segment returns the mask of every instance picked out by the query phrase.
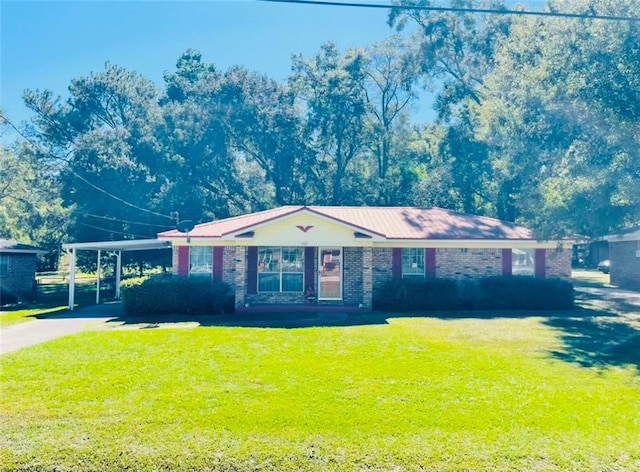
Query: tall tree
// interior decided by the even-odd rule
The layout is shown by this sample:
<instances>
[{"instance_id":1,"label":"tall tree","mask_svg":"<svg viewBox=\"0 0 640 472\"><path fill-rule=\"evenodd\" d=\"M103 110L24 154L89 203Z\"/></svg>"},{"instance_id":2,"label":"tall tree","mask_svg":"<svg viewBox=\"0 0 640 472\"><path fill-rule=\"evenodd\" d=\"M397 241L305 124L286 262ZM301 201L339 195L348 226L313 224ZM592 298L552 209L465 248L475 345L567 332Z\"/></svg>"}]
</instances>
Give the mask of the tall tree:
<instances>
[{"instance_id":1,"label":"tall tree","mask_svg":"<svg viewBox=\"0 0 640 472\"><path fill-rule=\"evenodd\" d=\"M366 146L366 135L364 129L366 114L366 102L364 82L366 77L365 59L361 51L353 50L341 54L334 43L326 43L321 47L321 51L309 60L299 55L293 58L293 73L291 83L298 95L303 101L306 111L307 132L311 140L311 144L318 156L318 163L311 169L313 180L317 187L317 201L334 205L356 203L359 197L357 189L353 184L346 188L345 184L350 176L350 167Z\"/></svg>"},{"instance_id":2,"label":"tall tree","mask_svg":"<svg viewBox=\"0 0 640 472\"><path fill-rule=\"evenodd\" d=\"M526 221L550 235L574 234L602 235L615 228L640 221L640 65L640 29L636 23L591 20L541 19L521 18L513 25L510 40L498 52L496 70L487 78L486 98L479 110L483 125L482 136L496 151L493 158L497 181L508 190L512 205ZM569 2L553 2L552 9L575 13L595 13L633 16L637 10L637 2L612 0L581 0Z\"/></svg>"}]
</instances>

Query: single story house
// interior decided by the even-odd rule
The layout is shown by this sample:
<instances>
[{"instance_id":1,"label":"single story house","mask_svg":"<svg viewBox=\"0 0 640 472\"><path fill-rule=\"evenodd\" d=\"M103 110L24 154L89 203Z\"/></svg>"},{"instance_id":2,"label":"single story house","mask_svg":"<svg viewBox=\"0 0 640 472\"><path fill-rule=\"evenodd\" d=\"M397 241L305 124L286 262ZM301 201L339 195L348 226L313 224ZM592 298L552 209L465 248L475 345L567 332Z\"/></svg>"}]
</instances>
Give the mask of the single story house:
<instances>
[{"instance_id":1,"label":"single story house","mask_svg":"<svg viewBox=\"0 0 640 472\"><path fill-rule=\"evenodd\" d=\"M640 290L640 228L635 228L617 235L609 235L605 237L609 244L610 276L610 283L621 288L635 290Z\"/></svg>"},{"instance_id":2,"label":"single story house","mask_svg":"<svg viewBox=\"0 0 640 472\"><path fill-rule=\"evenodd\" d=\"M0 304L4 304L11 301L20 300L30 300L34 299L36 260L37 254L45 254L46 252L35 247L19 243L15 241L6 239L0 239Z\"/></svg>"},{"instance_id":3,"label":"single story house","mask_svg":"<svg viewBox=\"0 0 640 472\"><path fill-rule=\"evenodd\" d=\"M501 275L517 275L570 279L571 273L572 241L539 241L528 228L492 218L463 214L439 208L383 207L282 206L278 208L196 225L188 234L175 230L159 233L158 239L172 242L174 272L183 277L211 277L228 283L234 292L236 308L240 311L267 304L304 304L311 298L320 305L335 305L370 309L375 290L391 278L421 277L472 278Z\"/></svg>"}]
</instances>

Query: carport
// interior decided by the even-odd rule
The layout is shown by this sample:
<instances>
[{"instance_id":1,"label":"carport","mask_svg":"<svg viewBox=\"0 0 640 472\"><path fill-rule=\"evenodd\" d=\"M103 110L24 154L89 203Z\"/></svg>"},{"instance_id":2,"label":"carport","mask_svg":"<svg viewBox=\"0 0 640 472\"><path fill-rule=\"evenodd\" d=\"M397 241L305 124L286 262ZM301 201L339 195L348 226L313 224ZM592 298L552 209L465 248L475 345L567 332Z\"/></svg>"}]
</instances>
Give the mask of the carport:
<instances>
[{"instance_id":1,"label":"carport","mask_svg":"<svg viewBox=\"0 0 640 472\"><path fill-rule=\"evenodd\" d=\"M97 251L97 269L96 274L97 278L96 289L96 304L100 304L100 298L101 258L102 252L111 252L116 254L115 287L115 295L116 299L120 298L122 251L159 250L171 248L171 243L167 241L163 241L156 239L149 239L147 240L128 240L96 242L76 243L68 243L62 245L63 250L67 252L69 256L69 295L68 310L73 311L74 307L75 295L76 255L78 250Z\"/></svg>"}]
</instances>

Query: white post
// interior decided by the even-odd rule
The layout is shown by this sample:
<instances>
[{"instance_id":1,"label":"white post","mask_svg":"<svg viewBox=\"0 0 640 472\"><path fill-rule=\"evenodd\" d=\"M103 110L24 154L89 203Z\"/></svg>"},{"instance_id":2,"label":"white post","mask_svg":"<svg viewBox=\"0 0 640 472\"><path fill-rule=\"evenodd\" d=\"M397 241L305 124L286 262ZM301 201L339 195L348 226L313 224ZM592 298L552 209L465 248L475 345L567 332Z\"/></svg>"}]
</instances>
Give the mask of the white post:
<instances>
[{"instance_id":1,"label":"white post","mask_svg":"<svg viewBox=\"0 0 640 472\"><path fill-rule=\"evenodd\" d=\"M96 304L100 304L100 290L101 268L101 250L97 250L97 269L96 274L97 278L96 287Z\"/></svg>"},{"instance_id":2,"label":"white post","mask_svg":"<svg viewBox=\"0 0 640 472\"><path fill-rule=\"evenodd\" d=\"M121 257L122 253L121 251L117 251L116 255L116 259L115 290L115 297L118 301L120 298L120 293L121 271Z\"/></svg>"},{"instance_id":3,"label":"white post","mask_svg":"<svg viewBox=\"0 0 640 472\"><path fill-rule=\"evenodd\" d=\"M69 282L69 303L68 307L69 311L74 311L75 287L75 280L76 258L76 253L75 249L71 249L69 253L68 252L69 258L69 271L70 275Z\"/></svg>"}]
</instances>

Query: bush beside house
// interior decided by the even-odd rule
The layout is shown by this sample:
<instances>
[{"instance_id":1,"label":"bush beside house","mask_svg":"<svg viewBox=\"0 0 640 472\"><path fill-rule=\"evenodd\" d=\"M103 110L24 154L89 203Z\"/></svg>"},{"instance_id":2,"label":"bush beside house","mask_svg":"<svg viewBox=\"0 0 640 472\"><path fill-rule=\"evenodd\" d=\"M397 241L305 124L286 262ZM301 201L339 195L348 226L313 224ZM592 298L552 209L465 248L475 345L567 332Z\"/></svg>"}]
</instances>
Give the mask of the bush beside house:
<instances>
[{"instance_id":1,"label":"bush beside house","mask_svg":"<svg viewBox=\"0 0 640 472\"><path fill-rule=\"evenodd\" d=\"M569 282L559 279L543 279L515 276L517 277L490 277L472 280L436 279L409 279L391 280L383 285L374 297L374 309L385 311L397 311L467 309L483 310L498 309L525 309L532 310L571 309L574 305L573 285Z\"/></svg>"},{"instance_id":2,"label":"bush beside house","mask_svg":"<svg viewBox=\"0 0 640 472\"><path fill-rule=\"evenodd\" d=\"M214 315L221 314L227 311L233 311L233 299L230 288L227 284L206 278L197 277L187 278L161 275L144 278L130 279L122 283L124 312L130 315L151 314L210 314Z\"/></svg>"}]
</instances>

